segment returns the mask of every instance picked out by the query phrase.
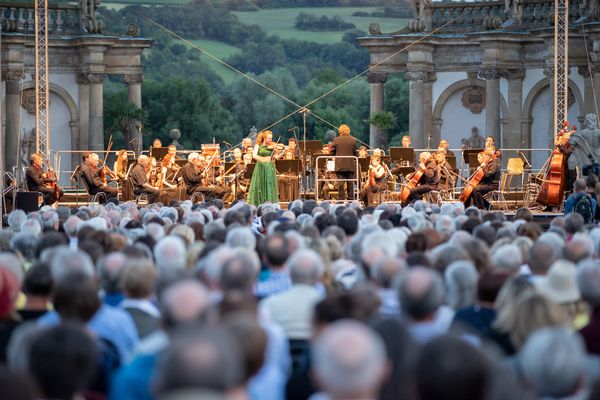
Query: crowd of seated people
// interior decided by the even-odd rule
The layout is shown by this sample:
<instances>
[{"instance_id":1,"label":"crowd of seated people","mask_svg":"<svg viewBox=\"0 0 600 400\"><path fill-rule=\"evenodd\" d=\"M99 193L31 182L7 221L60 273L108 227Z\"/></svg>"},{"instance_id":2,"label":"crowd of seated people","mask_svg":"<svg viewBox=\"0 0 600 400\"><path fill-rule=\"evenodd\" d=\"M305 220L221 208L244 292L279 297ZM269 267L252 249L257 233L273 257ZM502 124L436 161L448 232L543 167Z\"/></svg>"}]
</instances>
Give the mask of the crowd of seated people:
<instances>
[{"instance_id":1,"label":"crowd of seated people","mask_svg":"<svg viewBox=\"0 0 600 400\"><path fill-rule=\"evenodd\" d=\"M574 211L543 227L534 222L531 212L523 208L510 220L503 214L457 204L431 205L419 200L408 206L385 204L365 209L357 202L341 205L295 200L282 210L278 204L265 203L257 207L238 201L227 209L220 198L193 205L189 200L138 206L112 200L103 205L93 204L75 209L45 206L35 212L11 211L0 230L0 399L274 399L417 399L600 399L600 229Z\"/></svg>"}]
</instances>

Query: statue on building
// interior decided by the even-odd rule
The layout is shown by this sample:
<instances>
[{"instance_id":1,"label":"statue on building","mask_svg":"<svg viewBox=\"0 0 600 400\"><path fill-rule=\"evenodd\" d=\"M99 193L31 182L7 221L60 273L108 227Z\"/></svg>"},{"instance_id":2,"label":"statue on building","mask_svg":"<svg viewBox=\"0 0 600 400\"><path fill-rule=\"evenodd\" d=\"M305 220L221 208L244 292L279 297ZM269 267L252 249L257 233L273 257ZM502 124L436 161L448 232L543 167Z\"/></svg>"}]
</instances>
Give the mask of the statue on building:
<instances>
[{"instance_id":1,"label":"statue on building","mask_svg":"<svg viewBox=\"0 0 600 400\"><path fill-rule=\"evenodd\" d=\"M588 175L592 173L600 176L600 130L598 127L598 123L596 114L590 113L585 116L583 129L571 135L569 142L573 150L568 160L568 165L569 169L573 169L578 168L580 175Z\"/></svg>"},{"instance_id":2,"label":"statue on building","mask_svg":"<svg viewBox=\"0 0 600 400\"><path fill-rule=\"evenodd\" d=\"M20 166L29 166L30 155L36 152L36 132L34 127L29 131L23 129L23 135L21 136L20 151L20 161L21 159Z\"/></svg>"},{"instance_id":3,"label":"statue on building","mask_svg":"<svg viewBox=\"0 0 600 400\"><path fill-rule=\"evenodd\" d=\"M471 130L471 135L467 140L466 138L461 140L462 145L466 144L465 148L468 149L483 149L485 145L485 139L481 136L479 135L478 128L474 126Z\"/></svg>"},{"instance_id":4,"label":"statue on building","mask_svg":"<svg viewBox=\"0 0 600 400\"><path fill-rule=\"evenodd\" d=\"M181 133L179 129L173 129L169 132L169 136L172 140L173 141L169 144L173 146L174 146L179 150L183 150L183 145L178 141L181 137Z\"/></svg>"},{"instance_id":5,"label":"statue on building","mask_svg":"<svg viewBox=\"0 0 600 400\"><path fill-rule=\"evenodd\" d=\"M103 22L96 17L96 11L99 7L101 3L101 0L78 0L79 15L80 21L80 25L83 29L89 33L102 33L104 30L104 26Z\"/></svg>"}]
</instances>

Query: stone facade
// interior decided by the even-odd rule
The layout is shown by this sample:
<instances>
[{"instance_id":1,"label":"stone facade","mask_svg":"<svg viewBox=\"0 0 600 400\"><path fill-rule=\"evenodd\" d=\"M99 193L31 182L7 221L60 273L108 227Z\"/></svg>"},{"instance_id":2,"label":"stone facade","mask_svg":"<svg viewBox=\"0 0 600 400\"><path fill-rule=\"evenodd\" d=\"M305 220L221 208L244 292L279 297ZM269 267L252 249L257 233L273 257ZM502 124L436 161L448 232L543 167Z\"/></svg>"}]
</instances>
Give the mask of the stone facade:
<instances>
[{"instance_id":1,"label":"stone facade","mask_svg":"<svg viewBox=\"0 0 600 400\"><path fill-rule=\"evenodd\" d=\"M50 148L51 154L57 151L100 150L104 149L103 102L103 88L107 74L121 75L128 88L129 100L141 107L141 84L143 80L141 57L143 50L151 45L149 40L125 35L117 36L104 33L104 23L96 17L95 9L101 4L99 0L60 1L49 6L49 41L48 52L50 103ZM1 135L4 151L4 164L7 171L12 171L17 164L19 142L21 146L21 158L35 148L35 114L31 112L31 94L34 90L35 63L34 52L34 1L10 2L0 1L0 10L2 17L2 29L0 41L0 55L2 106L2 128ZM80 156L61 152L59 170L67 171L81 160Z\"/></svg>"},{"instance_id":2,"label":"stone facade","mask_svg":"<svg viewBox=\"0 0 600 400\"><path fill-rule=\"evenodd\" d=\"M551 17L554 2L549 0L521 0L461 2L432 2L425 0L416 0L416 16L404 30L384 35L376 24L372 24L369 37L360 38L359 43L370 51L371 75L404 74L410 85L409 130L416 148L434 147L442 137L448 139L451 147L460 148L461 138L467 138L472 127L477 127L483 136L492 135L502 148L549 148L552 143L552 97L553 27ZM600 102L600 13L599 0L574 1L570 2L569 14L570 28L569 34L570 96L569 120L579 126L586 112L595 112ZM383 83L370 80L371 86L371 113L383 109ZM537 166L547 158L547 152L539 151L531 154ZM371 142L377 144L379 132L371 126Z\"/></svg>"}]
</instances>

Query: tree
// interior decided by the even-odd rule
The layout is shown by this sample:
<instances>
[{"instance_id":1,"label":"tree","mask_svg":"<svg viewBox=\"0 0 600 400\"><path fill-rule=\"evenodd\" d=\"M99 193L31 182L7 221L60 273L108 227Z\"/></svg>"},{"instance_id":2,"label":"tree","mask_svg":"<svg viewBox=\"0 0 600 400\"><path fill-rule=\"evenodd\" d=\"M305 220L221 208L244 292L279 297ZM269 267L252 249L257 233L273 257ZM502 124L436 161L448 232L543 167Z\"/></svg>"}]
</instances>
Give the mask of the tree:
<instances>
[{"instance_id":1,"label":"tree","mask_svg":"<svg viewBox=\"0 0 600 400\"><path fill-rule=\"evenodd\" d=\"M393 112L387 111L381 111L374 113L369 117L368 122L376 127L381 130L377 144L376 142L377 147L385 149L387 146L387 130L395 127L397 118Z\"/></svg>"},{"instance_id":2,"label":"tree","mask_svg":"<svg viewBox=\"0 0 600 400\"><path fill-rule=\"evenodd\" d=\"M142 140L141 133L143 125L146 119L144 110L127 100L126 97L117 95L110 104L110 110L108 110L112 123L109 128L108 133L110 137L113 133L120 132L123 136L123 145L126 149L134 151L138 156L141 152L142 148Z\"/></svg>"}]
</instances>

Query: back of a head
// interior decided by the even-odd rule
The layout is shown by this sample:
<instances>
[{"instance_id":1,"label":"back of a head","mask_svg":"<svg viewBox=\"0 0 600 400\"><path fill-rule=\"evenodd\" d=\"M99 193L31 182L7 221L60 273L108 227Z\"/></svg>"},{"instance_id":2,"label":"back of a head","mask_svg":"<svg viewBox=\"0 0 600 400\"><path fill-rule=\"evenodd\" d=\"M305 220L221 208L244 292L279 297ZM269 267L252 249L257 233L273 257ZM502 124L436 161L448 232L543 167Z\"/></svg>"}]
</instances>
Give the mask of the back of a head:
<instances>
[{"instance_id":1,"label":"back of a head","mask_svg":"<svg viewBox=\"0 0 600 400\"><path fill-rule=\"evenodd\" d=\"M567 242L563 250L563 258L574 263L578 263L578 262L591 257L594 255L594 245L591 239L586 235L579 234L575 234L571 241Z\"/></svg>"},{"instance_id":2,"label":"back of a head","mask_svg":"<svg viewBox=\"0 0 600 400\"><path fill-rule=\"evenodd\" d=\"M76 393L85 387L94 373L96 362L96 345L90 336L85 331L83 326L67 324L42 330L35 338L31 344L28 363L31 375L37 383L43 398L54 399L73 399Z\"/></svg>"},{"instance_id":3,"label":"back of a head","mask_svg":"<svg viewBox=\"0 0 600 400\"><path fill-rule=\"evenodd\" d=\"M355 234L358 230L358 226L359 222L355 212L351 210L345 210L337 217L336 221L338 226L343 229L347 236L351 236Z\"/></svg>"},{"instance_id":4,"label":"back of a head","mask_svg":"<svg viewBox=\"0 0 600 400\"><path fill-rule=\"evenodd\" d=\"M280 234L274 234L266 238L265 247L265 255L266 259L270 266L275 267L280 267L284 265L289 255L288 250L288 242L284 235Z\"/></svg>"},{"instance_id":5,"label":"back of a head","mask_svg":"<svg viewBox=\"0 0 600 400\"><path fill-rule=\"evenodd\" d=\"M505 244L496 249L492 254L491 259L492 265L499 268L503 269L510 273L514 273L518 271L523 262L520 250L516 245L510 244Z\"/></svg>"},{"instance_id":6,"label":"back of a head","mask_svg":"<svg viewBox=\"0 0 600 400\"><path fill-rule=\"evenodd\" d=\"M99 259L97 265L101 288L108 293L118 293L121 289L120 287L123 270L128 259L123 253L118 252L114 252L106 255Z\"/></svg>"},{"instance_id":7,"label":"back of a head","mask_svg":"<svg viewBox=\"0 0 600 400\"><path fill-rule=\"evenodd\" d=\"M551 302L541 295L536 293L529 293L521 297L518 301L516 307L513 326L510 335L511 341L516 348L521 348L531 333L539 329L547 327L556 327L565 326L568 322L567 318L563 310L558 305Z\"/></svg>"},{"instance_id":8,"label":"back of a head","mask_svg":"<svg viewBox=\"0 0 600 400\"><path fill-rule=\"evenodd\" d=\"M166 272L175 269L184 269L186 266L186 250L184 242L181 238L174 236L166 236L159 241L154 248L154 255L157 269L162 272L162 270Z\"/></svg>"},{"instance_id":9,"label":"back of a head","mask_svg":"<svg viewBox=\"0 0 600 400\"><path fill-rule=\"evenodd\" d=\"M573 234L581 231L584 227L585 221L581 214L576 212L572 212L565 216L564 221L564 229L567 234Z\"/></svg>"},{"instance_id":10,"label":"back of a head","mask_svg":"<svg viewBox=\"0 0 600 400\"><path fill-rule=\"evenodd\" d=\"M233 248L240 247L246 248L252 250L254 250L256 246L256 237L249 227L236 227L227 232L225 244Z\"/></svg>"},{"instance_id":11,"label":"back of a head","mask_svg":"<svg viewBox=\"0 0 600 400\"><path fill-rule=\"evenodd\" d=\"M580 263L577 268L577 284L581 293L582 298L593 307L600 306L600 261L596 260L587 260Z\"/></svg>"},{"instance_id":12,"label":"back of a head","mask_svg":"<svg viewBox=\"0 0 600 400\"><path fill-rule=\"evenodd\" d=\"M255 317L245 313L239 313L223 322L224 326L228 331L236 340L240 346L244 362L244 377L243 381L246 382L258 373L264 364L266 353L268 336Z\"/></svg>"},{"instance_id":13,"label":"back of a head","mask_svg":"<svg viewBox=\"0 0 600 400\"><path fill-rule=\"evenodd\" d=\"M499 293L503 285L510 276L509 272L500 268L491 268L482 272L477 283L477 299L481 302L490 304L494 304Z\"/></svg>"},{"instance_id":14,"label":"back of a head","mask_svg":"<svg viewBox=\"0 0 600 400\"><path fill-rule=\"evenodd\" d=\"M325 267L322 259L315 251L306 249L296 251L288 260L287 264L290 274L291 279L293 284L300 284L315 285L319 280L325 269Z\"/></svg>"},{"instance_id":15,"label":"back of a head","mask_svg":"<svg viewBox=\"0 0 600 400\"><path fill-rule=\"evenodd\" d=\"M223 291L238 290L245 292L251 292L253 284L254 284L257 276L257 272L253 260L248 256L238 256L227 261L223 266L221 273L220 283Z\"/></svg>"},{"instance_id":16,"label":"back of a head","mask_svg":"<svg viewBox=\"0 0 600 400\"><path fill-rule=\"evenodd\" d=\"M358 322L347 320L343 320L332 324L317 338L312 349L313 369L318 382L325 392L337 398L351 398L357 394L370 395L375 395L383 380L386 368L386 354L383 342L377 334L365 325Z\"/></svg>"},{"instance_id":17,"label":"back of a head","mask_svg":"<svg viewBox=\"0 0 600 400\"><path fill-rule=\"evenodd\" d=\"M444 286L440 275L431 269L419 267L415 267L403 274L400 278L398 287L399 299L402 312L414 320L419 321L427 318L434 314L439 307L443 304L445 296Z\"/></svg>"},{"instance_id":18,"label":"back of a head","mask_svg":"<svg viewBox=\"0 0 600 400\"><path fill-rule=\"evenodd\" d=\"M587 188L587 184L585 180L580 178L578 179L576 179L574 183L574 191L577 192L582 192L586 190Z\"/></svg>"},{"instance_id":19,"label":"back of a head","mask_svg":"<svg viewBox=\"0 0 600 400\"><path fill-rule=\"evenodd\" d=\"M545 275L552 264L556 259L556 253L552 246L544 242L537 241L531 248L529 252L528 263L530 269L533 274L540 275Z\"/></svg>"},{"instance_id":20,"label":"back of a head","mask_svg":"<svg viewBox=\"0 0 600 400\"><path fill-rule=\"evenodd\" d=\"M483 400L490 382L490 364L479 351L462 339L446 336L442 336L427 343L422 350L416 365L416 376L418 396L419 400L452 400L456 399L467 400Z\"/></svg>"},{"instance_id":21,"label":"back of a head","mask_svg":"<svg viewBox=\"0 0 600 400\"><path fill-rule=\"evenodd\" d=\"M32 296L47 297L51 295L53 288L53 284L49 264L42 262L36 262L27 270L23 284L23 292L28 296Z\"/></svg>"},{"instance_id":22,"label":"back of a head","mask_svg":"<svg viewBox=\"0 0 600 400\"><path fill-rule=\"evenodd\" d=\"M158 366L157 371L157 393L159 397L175 391L192 389L209 390L223 393L238 386L243 383L243 363L242 356L238 343L225 329L191 327L176 336Z\"/></svg>"},{"instance_id":23,"label":"back of a head","mask_svg":"<svg viewBox=\"0 0 600 400\"><path fill-rule=\"evenodd\" d=\"M89 321L94 315L100 307L101 303L97 293L97 288L94 279L81 271L74 271L68 272L61 276L55 281L55 285L53 299L53 304L56 310L63 319L73 319L84 323Z\"/></svg>"},{"instance_id":24,"label":"back of a head","mask_svg":"<svg viewBox=\"0 0 600 400\"><path fill-rule=\"evenodd\" d=\"M192 324L200 322L207 322L211 305L208 293L204 286L196 281L188 280L182 280L172 285L165 290L160 299L161 313L163 324L166 330L170 331L178 327Z\"/></svg>"},{"instance_id":25,"label":"back of a head","mask_svg":"<svg viewBox=\"0 0 600 400\"><path fill-rule=\"evenodd\" d=\"M60 276L72 271L80 271L92 277L95 275L95 270L94 265L89 255L82 251L76 250L72 250L66 247L59 247L54 251L50 260L50 266L53 279L59 279Z\"/></svg>"},{"instance_id":26,"label":"back of a head","mask_svg":"<svg viewBox=\"0 0 600 400\"><path fill-rule=\"evenodd\" d=\"M383 258L374 263L371 269L372 278L379 287L387 289L391 288L393 282L396 277L399 274L405 271L408 267L405 261L398 258L390 257Z\"/></svg>"},{"instance_id":27,"label":"back of a head","mask_svg":"<svg viewBox=\"0 0 600 400\"><path fill-rule=\"evenodd\" d=\"M457 310L474 304L476 299L477 283L479 275L472 262L468 261L455 261L446 268L444 276L447 292L447 301L449 306L455 310Z\"/></svg>"},{"instance_id":28,"label":"back of a head","mask_svg":"<svg viewBox=\"0 0 600 400\"><path fill-rule=\"evenodd\" d=\"M566 328L545 328L533 332L525 344L519 356L519 364L526 379L533 388L539 398L546 397L558 398L569 397L575 394L580 388L586 372L585 350L581 338Z\"/></svg>"},{"instance_id":29,"label":"back of a head","mask_svg":"<svg viewBox=\"0 0 600 400\"><path fill-rule=\"evenodd\" d=\"M132 299L147 299L151 297L154 292L155 285L158 277L158 273L151 261L139 258L134 258L129 260L125 266L120 283L125 296Z\"/></svg>"}]
</instances>

